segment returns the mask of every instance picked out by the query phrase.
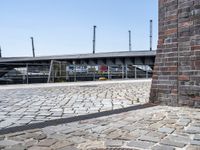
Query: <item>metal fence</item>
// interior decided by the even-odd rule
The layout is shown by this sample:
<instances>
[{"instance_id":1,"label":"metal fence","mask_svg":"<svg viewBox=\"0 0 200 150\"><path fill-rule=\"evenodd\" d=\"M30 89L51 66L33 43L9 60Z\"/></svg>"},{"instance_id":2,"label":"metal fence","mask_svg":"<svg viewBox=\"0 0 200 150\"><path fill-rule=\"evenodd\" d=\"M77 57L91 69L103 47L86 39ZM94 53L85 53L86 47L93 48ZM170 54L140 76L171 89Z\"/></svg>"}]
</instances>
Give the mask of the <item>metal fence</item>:
<instances>
[{"instance_id":1,"label":"metal fence","mask_svg":"<svg viewBox=\"0 0 200 150\"><path fill-rule=\"evenodd\" d=\"M116 65L108 66L102 65L96 66L80 65L72 64L68 64L64 62L55 61L51 61L51 63L36 64L32 63L21 64L19 63L8 64L8 63L4 64L0 64L0 83L3 84L16 84L23 83L21 84L36 83L65 82L88 81L90 81L102 79L116 79L133 78L137 79L138 78L151 78L152 76L152 68L146 65Z\"/></svg>"}]
</instances>

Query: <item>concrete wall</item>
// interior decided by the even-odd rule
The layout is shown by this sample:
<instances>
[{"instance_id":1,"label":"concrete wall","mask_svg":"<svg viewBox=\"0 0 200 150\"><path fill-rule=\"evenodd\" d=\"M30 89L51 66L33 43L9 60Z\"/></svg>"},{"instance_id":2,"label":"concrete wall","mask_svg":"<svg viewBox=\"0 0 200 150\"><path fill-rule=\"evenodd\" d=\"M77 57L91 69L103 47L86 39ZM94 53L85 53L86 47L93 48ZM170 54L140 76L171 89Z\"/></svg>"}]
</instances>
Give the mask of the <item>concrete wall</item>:
<instances>
[{"instance_id":1,"label":"concrete wall","mask_svg":"<svg viewBox=\"0 0 200 150\"><path fill-rule=\"evenodd\" d=\"M158 103L175 106L191 106L200 107L200 0L159 0L159 33L158 48L155 62L150 99L151 102Z\"/></svg>"}]
</instances>

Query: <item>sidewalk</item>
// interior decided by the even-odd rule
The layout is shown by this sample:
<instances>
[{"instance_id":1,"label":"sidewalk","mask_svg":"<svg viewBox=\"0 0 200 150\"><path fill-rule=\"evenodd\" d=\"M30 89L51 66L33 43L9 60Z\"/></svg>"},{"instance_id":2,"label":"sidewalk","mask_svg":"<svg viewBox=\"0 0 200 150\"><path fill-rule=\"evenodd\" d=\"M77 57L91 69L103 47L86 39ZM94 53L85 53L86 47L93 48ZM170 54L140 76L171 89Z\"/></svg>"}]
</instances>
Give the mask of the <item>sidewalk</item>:
<instances>
[{"instance_id":1,"label":"sidewalk","mask_svg":"<svg viewBox=\"0 0 200 150\"><path fill-rule=\"evenodd\" d=\"M27 148L31 150L86 150L112 148L117 148L142 149L167 150L179 149L192 150L200 150L200 110L198 109L161 106L155 106L149 108L141 109L114 115L97 118L93 119L47 127L41 129L37 129L0 136L0 147L3 149L21 150Z\"/></svg>"}]
</instances>

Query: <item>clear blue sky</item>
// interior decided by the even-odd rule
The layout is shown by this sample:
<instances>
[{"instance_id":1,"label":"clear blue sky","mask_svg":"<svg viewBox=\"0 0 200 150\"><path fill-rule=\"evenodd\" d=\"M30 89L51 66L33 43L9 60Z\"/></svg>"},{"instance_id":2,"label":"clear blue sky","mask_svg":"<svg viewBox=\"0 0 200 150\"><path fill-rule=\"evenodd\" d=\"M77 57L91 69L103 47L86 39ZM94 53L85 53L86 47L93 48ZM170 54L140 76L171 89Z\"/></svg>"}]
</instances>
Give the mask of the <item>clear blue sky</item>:
<instances>
[{"instance_id":1,"label":"clear blue sky","mask_svg":"<svg viewBox=\"0 0 200 150\"><path fill-rule=\"evenodd\" d=\"M124 51L128 50L128 30L132 30L132 50L142 50L149 49L149 20L153 18L154 22L153 49L156 49L158 29L158 4L157 0L1 0L0 17L1 24L0 25L0 44L2 48L3 56L9 57L12 56L32 56L30 36L34 36L35 42L36 56L47 55L74 54L75 53L92 53L92 33L93 25L97 25L97 37L96 52L119 51Z\"/></svg>"}]
</instances>

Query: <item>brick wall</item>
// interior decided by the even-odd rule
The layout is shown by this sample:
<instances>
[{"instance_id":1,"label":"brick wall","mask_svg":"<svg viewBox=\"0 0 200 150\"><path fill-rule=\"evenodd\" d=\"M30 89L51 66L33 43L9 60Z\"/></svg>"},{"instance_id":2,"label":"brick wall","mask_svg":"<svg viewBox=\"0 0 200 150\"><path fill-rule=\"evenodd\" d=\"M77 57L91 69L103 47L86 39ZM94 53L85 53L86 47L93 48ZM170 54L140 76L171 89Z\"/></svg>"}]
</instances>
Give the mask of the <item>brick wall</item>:
<instances>
[{"instance_id":1,"label":"brick wall","mask_svg":"<svg viewBox=\"0 0 200 150\"><path fill-rule=\"evenodd\" d=\"M152 83L150 98L150 102L158 103L175 106L189 106L200 107L200 0L159 0L159 35L158 46L155 64Z\"/></svg>"}]
</instances>

